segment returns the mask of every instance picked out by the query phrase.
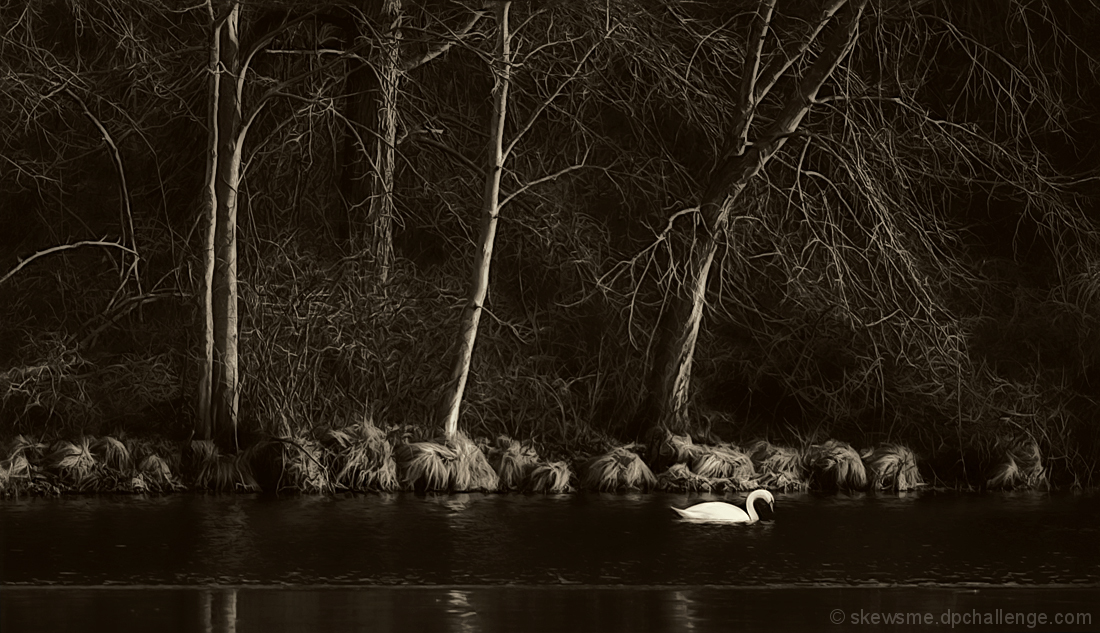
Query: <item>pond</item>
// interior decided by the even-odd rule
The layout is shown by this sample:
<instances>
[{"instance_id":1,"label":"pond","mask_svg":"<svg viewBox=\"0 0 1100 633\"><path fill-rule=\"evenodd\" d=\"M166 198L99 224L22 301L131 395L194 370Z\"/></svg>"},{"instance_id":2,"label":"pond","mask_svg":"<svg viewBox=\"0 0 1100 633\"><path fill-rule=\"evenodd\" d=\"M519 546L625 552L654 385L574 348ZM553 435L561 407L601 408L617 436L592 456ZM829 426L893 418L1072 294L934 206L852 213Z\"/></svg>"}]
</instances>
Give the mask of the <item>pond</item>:
<instances>
[{"instance_id":1,"label":"pond","mask_svg":"<svg viewBox=\"0 0 1100 633\"><path fill-rule=\"evenodd\" d=\"M727 631L733 628L899 630L935 627L963 629L978 621L982 630L1096 630L1100 625L1100 506L1100 493L965 493L929 491L899 495L778 494L775 520L749 525L684 523L669 508L718 497L679 494L472 495L369 495L274 497L255 495L198 495L35 498L1 501L0 631L143 630L216 631L367 630Z\"/></svg>"}]
</instances>

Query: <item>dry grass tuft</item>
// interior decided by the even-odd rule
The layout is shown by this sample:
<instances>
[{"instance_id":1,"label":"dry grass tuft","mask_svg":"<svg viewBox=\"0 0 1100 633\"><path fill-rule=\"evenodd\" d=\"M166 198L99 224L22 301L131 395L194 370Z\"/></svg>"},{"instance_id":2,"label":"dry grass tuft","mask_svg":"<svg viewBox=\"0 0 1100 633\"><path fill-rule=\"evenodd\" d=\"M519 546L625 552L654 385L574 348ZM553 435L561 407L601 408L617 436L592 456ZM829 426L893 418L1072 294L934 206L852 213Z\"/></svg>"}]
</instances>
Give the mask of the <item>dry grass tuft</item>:
<instances>
[{"instance_id":1,"label":"dry grass tuft","mask_svg":"<svg viewBox=\"0 0 1100 633\"><path fill-rule=\"evenodd\" d=\"M638 455L630 450L632 446L617 447L607 453L589 459L582 468L583 475L582 484L584 488L602 491L629 490L648 490L656 485L656 479L650 469Z\"/></svg>"},{"instance_id":2,"label":"dry grass tuft","mask_svg":"<svg viewBox=\"0 0 1100 633\"><path fill-rule=\"evenodd\" d=\"M453 492L494 491L499 484L499 479L479 446L460 433L445 443L427 442L404 443L398 446L395 453L398 469L398 479L402 488L423 491L448 491Z\"/></svg>"},{"instance_id":3,"label":"dry grass tuft","mask_svg":"<svg viewBox=\"0 0 1100 633\"><path fill-rule=\"evenodd\" d=\"M460 432L448 442L455 449L456 459L453 463L452 485L454 492L466 492L479 491L490 492L496 490L499 485L499 478L479 446Z\"/></svg>"},{"instance_id":4,"label":"dry grass tuft","mask_svg":"<svg viewBox=\"0 0 1100 633\"><path fill-rule=\"evenodd\" d=\"M918 461L916 455L909 448L894 444L885 444L876 448L864 462L870 478L870 488L876 490L884 490L903 491L915 489L925 485L918 468Z\"/></svg>"},{"instance_id":5,"label":"dry grass tuft","mask_svg":"<svg viewBox=\"0 0 1100 633\"><path fill-rule=\"evenodd\" d=\"M97 463L90 446L95 439L88 436L83 436L75 443L63 440L56 442L52 447L50 453L43 459L47 470L51 471L65 484L73 486L78 489L84 489L92 483Z\"/></svg>"},{"instance_id":6,"label":"dry grass tuft","mask_svg":"<svg viewBox=\"0 0 1100 633\"><path fill-rule=\"evenodd\" d=\"M724 444L715 446L698 446L691 464L691 469L695 474L705 477L720 479L729 479L735 482L740 488L754 481L756 476L755 469L748 455L732 444Z\"/></svg>"},{"instance_id":7,"label":"dry grass tuft","mask_svg":"<svg viewBox=\"0 0 1100 633\"><path fill-rule=\"evenodd\" d=\"M773 445L765 440L760 440L748 446L746 452L750 457L758 475L758 482L761 487L786 491L795 490L806 490L809 486L806 475L805 458L801 451L793 448Z\"/></svg>"},{"instance_id":8,"label":"dry grass tuft","mask_svg":"<svg viewBox=\"0 0 1100 633\"><path fill-rule=\"evenodd\" d=\"M500 490L520 490L526 488L532 474L538 464L538 455L529 448L524 448L520 443L506 436L499 436L496 442L496 446L489 451L489 460L498 476Z\"/></svg>"},{"instance_id":9,"label":"dry grass tuft","mask_svg":"<svg viewBox=\"0 0 1100 633\"><path fill-rule=\"evenodd\" d=\"M181 490L185 487L173 473L168 460L155 454L151 454L144 457L138 464L135 479L140 478L140 486L135 483L135 489L145 492L165 492Z\"/></svg>"},{"instance_id":10,"label":"dry grass tuft","mask_svg":"<svg viewBox=\"0 0 1100 633\"><path fill-rule=\"evenodd\" d=\"M335 489L328 467L324 464L325 450L320 443L308 437L278 438L281 450L283 476L280 481L279 490L288 489L308 493L326 493Z\"/></svg>"},{"instance_id":11,"label":"dry grass tuft","mask_svg":"<svg viewBox=\"0 0 1100 633\"><path fill-rule=\"evenodd\" d=\"M141 476L141 487L135 485L135 490L146 492L164 492L177 491L185 489L180 479L181 455L178 445L174 445L166 441L153 442L149 441L131 439L127 441L132 462L137 464L135 478Z\"/></svg>"},{"instance_id":12,"label":"dry grass tuft","mask_svg":"<svg viewBox=\"0 0 1100 633\"><path fill-rule=\"evenodd\" d=\"M867 486L867 474L859 453L848 444L837 440L829 440L823 444L810 446L806 458L811 474L812 481L821 488L832 490L864 490Z\"/></svg>"},{"instance_id":13,"label":"dry grass tuft","mask_svg":"<svg viewBox=\"0 0 1100 633\"><path fill-rule=\"evenodd\" d=\"M247 457L252 454L248 452L235 456L222 455L214 443L207 440L194 440L185 447L184 460L194 477L194 486L200 489L222 491L258 492L261 488L253 476Z\"/></svg>"},{"instance_id":14,"label":"dry grass tuft","mask_svg":"<svg viewBox=\"0 0 1100 633\"><path fill-rule=\"evenodd\" d=\"M1042 463L1041 454L1037 442L1033 439L1028 439L1021 442L1010 444L1004 448L1001 459L992 469L986 483L987 487L993 489L1027 489L1044 487L1048 484L1046 471Z\"/></svg>"},{"instance_id":15,"label":"dry grass tuft","mask_svg":"<svg viewBox=\"0 0 1100 633\"><path fill-rule=\"evenodd\" d=\"M542 463L535 466L530 475L529 482L527 489L533 492L555 494L571 492L574 490L572 483L573 473L568 463L563 461Z\"/></svg>"},{"instance_id":16,"label":"dry grass tuft","mask_svg":"<svg viewBox=\"0 0 1100 633\"><path fill-rule=\"evenodd\" d=\"M675 464L657 476L656 488L663 491L680 492L712 491L718 489L720 484L715 479L693 473L687 464Z\"/></svg>"},{"instance_id":17,"label":"dry grass tuft","mask_svg":"<svg viewBox=\"0 0 1100 633\"><path fill-rule=\"evenodd\" d=\"M130 470L132 463L130 450L118 439L109 436L105 436L94 440L91 444L91 451L101 465L121 471Z\"/></svg>"},{"instance_id":18,"label":"dry grass tuft","mask_svg":"<svg viewBox=\"0 0 1100 633\"><path fill-rule=\"evenodd\" d=\"M355 491L393 491L398 489L397 465L393 455L393 450L384 432L368 421L343 429L331 429L325 435L325 444L329 448L332 467L337 473L335 479L336 485Z\"/></svg>"},{"instance_id":19,"label":"dry grass tuft","mask_svg":"<svg viewBox=\"0 0 1100 633\"><path fill-rule=\"evenodd\" d=\"M3 451L4 456L0 461L0 494L5 495L38 494L59 494L60 490L54 483L49 480L38 466L47 448L46 444L31 440L22 435L17 435Z\"/></svg>"},{"instance_id":20,"label":"dry grass tuft","mask_svg":"<svg viewBox=\"0 0 1100 633\"><path fill-rule=\"evenodd\" d=\"M403 443L396 447L395 454L398 470L398 480L402 489L409 490L446 491L450 489L452 473L451 465L457 457L454 450L444 445L432 442Z\"/></svg>"}]
</instances>

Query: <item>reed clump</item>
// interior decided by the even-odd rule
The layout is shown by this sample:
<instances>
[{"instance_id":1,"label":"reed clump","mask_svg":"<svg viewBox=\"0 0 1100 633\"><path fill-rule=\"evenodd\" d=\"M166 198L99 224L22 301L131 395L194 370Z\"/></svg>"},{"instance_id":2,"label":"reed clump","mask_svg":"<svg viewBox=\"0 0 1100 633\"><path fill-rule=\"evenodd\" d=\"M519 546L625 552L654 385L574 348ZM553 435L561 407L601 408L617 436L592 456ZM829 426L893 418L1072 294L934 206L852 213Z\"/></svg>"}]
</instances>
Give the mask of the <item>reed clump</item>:
<instances>
[{"instance_id":1,"label":"reed clump","mask_svg":"<svg viewBox=\"0 0 1100 633\"><path fill-rule=\"evenodd\" d=\"M674 464L657 476L656 488L663 491L674 492L715 492L729 490L744 490L749 488L752 484L743 480L728 478L705 476L695 473L685 464Z\"/></svg>"},{"instance_id":2,"label":"reed clump","mask_svg":"<svg viewBox=\"0 0 1100 633\"><path fill-rule=\"evenodd\" d=\"M253 475L249 458L253 453L243 453L236 455L223 455L214 442L209 440L193 440L184 447L182 462L183 471L189 475L193 485L196 489L224 492L258 492L261 488Z\"/></svg>"},{"instance_id":3,"label":"reed clump","mask_svg":"<svg viewBox=\"0 0 1100 633\"><path fill-rule=\"evenodd\" d=\"M806 460L811 476L811 482L822 489L831 490L865 490L868 482L865 467L859 453L847 443L835 439L831 439L822 444L810 446L806 454Z\"/></svg>"},{"instance_id":4,"label":"reed clump","mask_svg":"<svg viewBox=\"0 0 1100 633\"><path fill-rule=\"evenodd\" d=\"M728 479L738 482L743 482L747 486L755 482L756 473L750 457L733 444L722 444L714 446L697 446L691 462L691 470L700 476L713 478Z\"/></svg>"},{"instance_id":5,"label":"reed clump","mask_svg":"<svg viewBox=\"0 0 1100 633\"><path fill-rule=\"evenodd\" d=\"M397 466L392 447L385 433L368 420L342 429L330 429L323 434L323 444L327 447L329 467L334 474L334 483L337 487L353 491L396 491L399 487Z\"/></svg>"},{"instance_id":6,"label":"reed clump","mask_svg":"<svg viewBox=\"0 0 1100 633\"><path fill-rule=\"evenodd\" d=\"M496 445L489 450L488 460L499 477L499 491L519 491L557 494L573 491L573 470L566 461L544 461L534 449L504 435L497 437Z\"/></svg>"},{"instance_id":7,"label":"reed clump","mask_svg":"<svg viewBox=\"0 0 1100 633\"><path fill-rule=\"evenodd\" d=\"M1046 487L1048 483L1046 470L1042 461L1042 457L1038 444L1034 439L1029 438L1024 440L1002 442L999 459L990 470L985 485L991 489L1029 489Z\"/></svg>"},{"instance_id":8,"label":"reed clump","mask_svg":"<svg viewBox=\"0 0 1100 633\"><path fill-rule=\"evenodd\" d=\"M60 494L60 489L52 479L48 477L39 464L47 448L45 443L31 439L21 434L13 438L4 449L0 461L0 494L7 496L18 496L23 494L44 495Z\"/></svg>"},{"instance_id":9,"label":"reed clump","mask_svg":"<svg viewBox=\"0 0 1100 633\"><path fill-rule=\"evenodd\" d=\"M637 444L615 448L603 454L592 457L585 461L581 468L582 488L606 492L624 490L648 490L656 486L656 478L644 461L634 450L640 448Z\"/></svg>"},{"instance_id":10,"label":"reed clump","mask_svg":"<svg viewBox=\"0 0 1100 633\"><path fill-rule=\"evenodd\" d=\"M507 436L502 435L497 438L496 444L489 452L489 460L499 479L499 489L503 491L524 489L527 485L535 468L538 464L538 456L534 450Z\"/></svg>"},{"instance_id":11,"label":"reed clump","mask_svg":"<svg viewBox=\"0 0 1100 633\"><path fill-rule=\"evenodd\" d=\"M526 490L537 493L559 494L571 492L575 489L572 483L574 477L573 470L566 461L555 461L553 462L538 463L531 472Z\"/></svg>"},{"instance_id":12,"label":"reed clump","mask_svg":"<svg viewBox=\"0 0 1100 633\"><path fill-rule=\"evenodd\" d=\"M809 486L805 456L799 449L775 445L765 440L758 440L745 448L756 470L760 487L787 491L807 490Z\"/></svg>"},{"instance_id":13,"label":"reed clump","mask_svg":"<svg viewBox=\"0 0 1100 633\"><path fill-rule=\"evenodd\" d=\"M925 483L918 468L918 461L914 452L909 448L896 444L888 443L876 447L864 460L866 470L869 474L870 488L876 490L906 491L923 487Z\"/></svg>"},{"instance_id":14,"label":"reed clump","mask_svg":"<svg viewBox=\"0 0 1100 633\"><path fill-rule=\"evenodd\" d=\"M454 437L441 442L406 442L398 445L395 451L398 481L401 488L407 490L453 492L495 491L499 484L498 478L479 446L459 431Z\"/></svg>"}]
</instances>

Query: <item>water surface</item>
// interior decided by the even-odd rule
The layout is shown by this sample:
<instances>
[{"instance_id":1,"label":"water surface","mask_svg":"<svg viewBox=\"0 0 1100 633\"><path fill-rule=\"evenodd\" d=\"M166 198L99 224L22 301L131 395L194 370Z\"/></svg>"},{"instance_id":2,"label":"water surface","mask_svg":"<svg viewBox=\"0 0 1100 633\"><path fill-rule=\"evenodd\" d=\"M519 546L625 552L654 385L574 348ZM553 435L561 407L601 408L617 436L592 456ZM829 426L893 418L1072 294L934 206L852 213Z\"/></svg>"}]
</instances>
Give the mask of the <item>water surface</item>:
<instances>
[{"instance_id":1,"label":"water surface","mask_svg":"<svg viewBox=\"0 0 1100 633\"><path fill-rule=\"evenodd\" d=\"M668 508L716 497L667 494L534 496L506 495L367 495L282 497L197 495L35 498L0 502L1 630L68 630L77 621L94 630L149 630L158 618L172 619L177 630L321 630L446 628L460 630L679 630L727 630L734 622L806 631L830 626L835 617L846 627L898 629L868 621L868 613L925 612L945 624L968 608L974 618L992 612L994 622L981 630L1020 630L1003 622L1003 613L1086 613L1100 600L1100 494L976 494L929 492L905 495L778 495L776 520L752 525L713 525L680 521ZM1060 626L1058 630L1096 630L1096 626Z\"/></svg>"}]
</instances>

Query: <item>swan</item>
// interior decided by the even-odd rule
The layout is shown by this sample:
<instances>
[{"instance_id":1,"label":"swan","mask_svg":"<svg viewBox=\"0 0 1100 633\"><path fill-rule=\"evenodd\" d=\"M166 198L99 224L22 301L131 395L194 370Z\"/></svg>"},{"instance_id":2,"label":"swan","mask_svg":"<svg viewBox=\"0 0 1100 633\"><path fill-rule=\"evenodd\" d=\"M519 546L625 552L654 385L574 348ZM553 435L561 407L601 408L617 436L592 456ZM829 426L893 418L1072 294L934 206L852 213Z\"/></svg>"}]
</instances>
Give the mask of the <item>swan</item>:
<instances>
[{"instance_id":1,"label":"swan","mask_svg":"<svg viewBox=\"0 0 1100 633\"><path fill-rule=\"evenodd\" d=\"M749 494L745 502L746 510L731 504L720 502L707 502L698 504L685 509L672 507L683 519L737 523L756 523L760 518L755 507L755 502L763 500L774 511L774 497L768 490L758 489Z\"/></svg>"}]
</instances>

